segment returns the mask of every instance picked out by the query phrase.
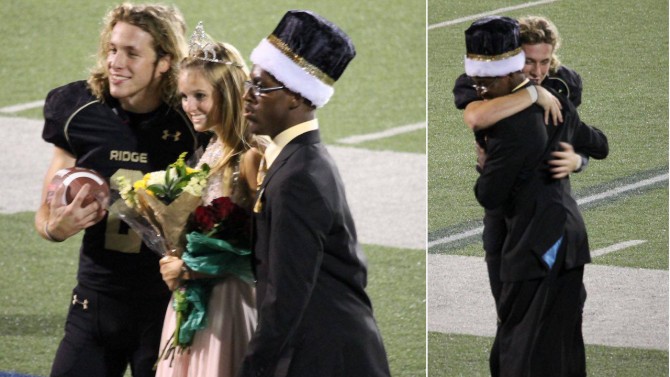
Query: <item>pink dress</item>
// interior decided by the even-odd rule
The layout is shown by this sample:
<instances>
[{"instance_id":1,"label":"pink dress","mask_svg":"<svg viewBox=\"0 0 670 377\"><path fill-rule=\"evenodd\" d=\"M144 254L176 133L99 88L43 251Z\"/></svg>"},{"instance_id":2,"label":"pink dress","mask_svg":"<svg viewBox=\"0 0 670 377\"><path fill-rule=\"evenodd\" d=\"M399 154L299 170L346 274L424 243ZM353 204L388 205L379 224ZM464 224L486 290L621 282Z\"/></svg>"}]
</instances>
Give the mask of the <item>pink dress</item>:
<instances>
[{"instance_id":1,"label":"pink dress","mask_svg":"<svg viewBox=\"0 0 670 377\"><path fill-rule=\"evenodd\" d=\"M235 277L227 277L214 286L209 300L207 316L207 327L195 333L192 345L182 352L176 351L174 357L159 360L155 377L234 377L242 363L248 343L256 327L255 288ZM242 188L247 186L238 181L239 171L239 159L233 157L234 166L223 169L223 174L214 174L210 176L202 200L207 204L220 196L229 196L237 203L246 207L249 201L248 191ZM176 316L171 300L166 312L161 339L161 351L165 348L176 328ZM206 163L213 167L223 154L223 146L217 142L211 142L198 164Z\"/></svg>"}]
</instances>

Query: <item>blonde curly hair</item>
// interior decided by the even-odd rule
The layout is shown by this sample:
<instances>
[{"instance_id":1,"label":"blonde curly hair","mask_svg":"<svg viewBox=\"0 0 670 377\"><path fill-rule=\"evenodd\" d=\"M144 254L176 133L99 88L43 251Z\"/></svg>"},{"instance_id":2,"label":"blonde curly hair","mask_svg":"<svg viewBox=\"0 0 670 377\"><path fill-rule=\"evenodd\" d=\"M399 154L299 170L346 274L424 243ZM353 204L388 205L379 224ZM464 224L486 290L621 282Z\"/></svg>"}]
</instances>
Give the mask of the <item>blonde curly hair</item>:
<instances>
[{"instance_id":1,"label":"blonde curly hair","mask_svg":"<svg viewBox=\"0 0 670 377\"><path fill-rule=\"evenodd\" d=\"M561 44L561 40L557 27L548 19L541 16L528 16L517 19L520 25L520 40L521 44L534 44L545 43L550 44L553 48L549 72L553 74L557 71L561 64L561 63L557 55L557 51Z\"/></svg>"},{"instance_id":2,"label":"blonde curly hair","mask_svg":"<svg viewBox=\"0 0 670 377\"><path fill-rule=\"evenodd\" d=\"M162 101L177 107L180 101L177 95L178 63L186 56L187 46L185 38L186 26L184 19L181 13L176 7L157 4L136 5L125 3L110 11L104 18L104 26L101 32L96 65L91 69L88 84L94 94L99 100L104 101L104 97L109 94L107 59L111 34L114 27L117 23L122 22L138 27L152 36L157 60L165 56L171 56L171 66L162 76L160 84L160 94Z\"/></svg>"}]
</instances>

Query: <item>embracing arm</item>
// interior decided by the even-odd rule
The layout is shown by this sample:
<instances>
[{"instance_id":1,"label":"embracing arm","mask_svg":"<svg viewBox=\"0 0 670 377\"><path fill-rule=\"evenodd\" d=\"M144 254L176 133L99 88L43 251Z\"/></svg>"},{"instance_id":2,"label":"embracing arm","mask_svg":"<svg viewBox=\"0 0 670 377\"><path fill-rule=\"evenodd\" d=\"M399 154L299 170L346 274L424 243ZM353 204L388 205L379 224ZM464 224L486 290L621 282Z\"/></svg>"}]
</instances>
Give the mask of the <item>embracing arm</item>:
<instances>
[{"instance_id":1,"label":"embracing arm","mask_svg":"<svg viewBox=\"0 0 670 377\"><path fill-rule=\"evenodd\" d=\"M607 157L609 153L609 146L607 137L602 131L595 127L590 126L580 121L578 121L575 132L574 132L572 141L574 148L577 152L596 159L603 159Z\"/></svg>"},{"instance_id":2,"label":"embracing arm","mask_svg":"<svg viewBox=\"0 0 670 377\"><path fill-rule=\"evenodd\" d=\"M89 191L88 185L84 186L70 204L66 205L57 200L47 201L47 194L50 183L56 172L61 169L75 166L75 158L65 150L55 146L51 162L44 179L43 183L41 203L35 215L34 224L39 235L45 239L60 242L70 237L83 229L93 225L102 219L105 215L105 210L95 200L86 207L81 206ZM62 186L54 193L53 198L57 198L63 195L64 188Z\"/></svg>"},{"instance_id":3,"label":"embracing arm","mask_svg":"<svg viewBox=\"0 0 670 377\"><path fill-rule=\"evenodd\" d=\"M531 106L534 102L530 87L523 90L519 90L511 94L484 101L476 101L469 103L466 107L463 115L465 123L474 131L485 129L500 121L517 113ZM533 86L537 91L537 99L536 103L544 109L544 120L547 125L549 121L550 116L554 124L562 123L561 105L559 100L545 89L540 86Z\"/></svg>"},{"instance_id":4,"label":"embracing arm","mask_svg":"<svg viewBox=\"0 0 670 377\"><path fill-rule=\"evenodd\" d=\"M586 165L585 161L588 162L588 156L576 152L571 144L564 142L558 142L562 150L552 152L551 154L553 158L548 161L553 179L561 179L569 175L574 172L580 172Z\"/></svg>"},{"instance_id":5,"label":"embracing arm","mask_svg":"<svg viewBox=\"0 0 670 377\"><path fill-rule=\"evenodd\" d=\"M552 177L558 179L565 177L573 172L578 172L584 169L590 158L601 159L606 158L609 152L609 147L606 135L598 129L587 125L580 120L577 110L575 109L566 121L566 126L571 127L570 138L569 142L560 142L561 151L552 152L553 159L548 162L551 167ZM572 105L567 105L572 108Z\"/></svg>"}]
</instances>

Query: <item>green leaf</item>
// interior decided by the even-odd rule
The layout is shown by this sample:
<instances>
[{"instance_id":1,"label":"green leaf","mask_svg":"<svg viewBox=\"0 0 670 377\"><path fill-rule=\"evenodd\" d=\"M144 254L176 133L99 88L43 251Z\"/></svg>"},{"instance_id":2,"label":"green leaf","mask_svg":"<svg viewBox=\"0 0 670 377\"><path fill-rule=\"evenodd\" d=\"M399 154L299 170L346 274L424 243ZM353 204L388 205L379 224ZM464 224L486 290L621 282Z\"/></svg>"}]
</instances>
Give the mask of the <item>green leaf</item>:
<instances>
[{"instance_id":1,"label":"green leaf","mask_svg":"<svg viewBox=\"0 0 670 377\"><path fill-rule=\"evenodd\" d=\"M147 187L146 189L151 191L158 196L160 195L164 195L166 194L166 190L164 186L162 185L155 184Z\"/></svg>"}]
</instances>

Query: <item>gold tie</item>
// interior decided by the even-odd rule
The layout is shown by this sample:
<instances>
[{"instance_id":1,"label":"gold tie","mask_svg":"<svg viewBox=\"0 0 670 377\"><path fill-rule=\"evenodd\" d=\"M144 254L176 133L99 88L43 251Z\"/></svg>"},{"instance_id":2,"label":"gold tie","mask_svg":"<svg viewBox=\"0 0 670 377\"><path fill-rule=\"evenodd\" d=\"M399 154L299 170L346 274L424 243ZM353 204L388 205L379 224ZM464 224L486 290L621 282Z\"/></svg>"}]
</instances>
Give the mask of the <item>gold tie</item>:
<instances>
[{"instance_id":1,"label":"gold tie","mask_svg":"<svg viewBox=\"0 0 670 377\"><path fill-rule=\"evenodd\" d=\"M260 213L262 209L262 204L261 200L263 193L264 189L262 189L262 185L266 175L267 171L266 160L264 156L261 160L257 175L257 196L255 204L253 210L256 213Z\"/></svg>"},{"instance_id":2,"label":"gold tie","mask_svg":"<svg viewBox=\"0 0 670 377\"><path fill-rule=\"evenodd\" d=\"M265 177L267 172L267 165L265 157L263 156L260 162L260 163L257 175L257 191L259 191L260 190Z\"/></svg>"}]
</instances>

